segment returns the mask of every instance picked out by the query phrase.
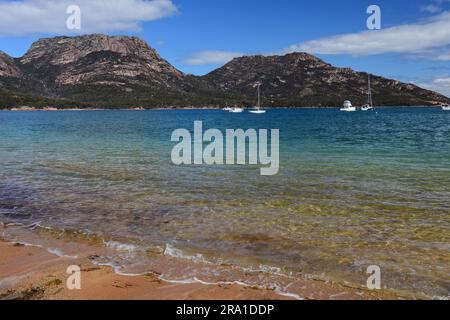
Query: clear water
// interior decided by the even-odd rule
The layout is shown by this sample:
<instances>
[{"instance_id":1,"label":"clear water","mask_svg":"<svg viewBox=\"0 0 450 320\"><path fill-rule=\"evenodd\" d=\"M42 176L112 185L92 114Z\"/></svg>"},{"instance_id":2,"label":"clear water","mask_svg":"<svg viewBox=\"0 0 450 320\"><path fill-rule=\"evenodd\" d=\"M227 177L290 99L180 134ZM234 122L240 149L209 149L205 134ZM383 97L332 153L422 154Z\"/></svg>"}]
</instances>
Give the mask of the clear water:
<instances>
[{"instance_id":1,"label":"clear water","mask_svg":"<svg viewBox=\"0 0 450 320\"><path fill-rule=\"evenodd\" d=\"M126 111L0 112L0 220L27 224L34 223L57 230L69 230L97 237L116 250L102 258L130 272L144 272L157 268L158 256L182 257L190 261L203 260L219 266L233 265L252 270L264 270L269 273L312 277L359 286L365 286L367 266L381 266L383 287L413 294L448 297L450 290L450 114L431 108L383 108L376 112L347 114L334 109L270 110L266 115L231 114L220 111ZM171 131L180 128L192 129L194 120L202 120L205 128L280 128L280 173L275 176L260 176L258 166L176 166L171 163ZM234 277L219 269L196 268L193 263L175 271L166 267L167 276L179 279L188 275L204 279Z\"/></svg>"}]
</instances>

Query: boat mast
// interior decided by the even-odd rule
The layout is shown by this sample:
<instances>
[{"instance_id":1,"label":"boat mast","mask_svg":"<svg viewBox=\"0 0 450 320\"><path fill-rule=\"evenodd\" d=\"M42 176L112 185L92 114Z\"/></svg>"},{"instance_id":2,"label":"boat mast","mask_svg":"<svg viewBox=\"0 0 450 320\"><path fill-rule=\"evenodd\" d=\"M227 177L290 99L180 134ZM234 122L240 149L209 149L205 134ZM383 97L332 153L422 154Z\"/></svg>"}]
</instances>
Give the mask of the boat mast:
<instances>
[{"instance_id":1,"label":"boat mast","mask_svg":"<svg viewBox=\"0 0 450 320\"><path fill-rule=\"evenodd\" d=\"M371 86L371 82L370 73L368 76L368 87L369 85L368 94L368 103L370 107L371 105L371 108L373 103L372 98Z\"/></svg>"},{"instance_id":2,"label":"boat mast","mask_svg":"<svg viewBox=\"0 0 450 320\"><path fill-rule=\"evenodd\" d=\"M260 109L260 88L261 84L258 84L257 89L258 94L258 98L257 109Z\"/></svg>"}]
</instances>

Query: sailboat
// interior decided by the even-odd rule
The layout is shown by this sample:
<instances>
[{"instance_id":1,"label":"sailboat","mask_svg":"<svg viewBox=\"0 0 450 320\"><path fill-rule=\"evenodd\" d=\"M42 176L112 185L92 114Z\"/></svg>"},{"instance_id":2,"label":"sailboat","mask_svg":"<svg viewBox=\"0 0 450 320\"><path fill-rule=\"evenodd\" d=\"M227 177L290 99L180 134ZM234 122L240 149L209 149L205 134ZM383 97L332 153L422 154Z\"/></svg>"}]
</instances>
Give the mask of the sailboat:
<instances>
[{"instance_id":1,"label":"sailboat","mask_svg":"<svg viewBox=\"0 0 450 320\"><path fill-rule=\"evenodd\" d=\"M266 110L262 110L261 108L260 97L260 88L261 84L258 84L257 87L257 93L258 99L257 106L253 109L249 111L250 113L255 114L262 114L266 113Z\"/></svg>"},{"instance_id":2,"label":"sailboat","mask_svg":"<svg viewBox=\"0 0 450 320\"><path fill-rule=\"evenodd\" d=\"M365 105L361 107L361 111L372 111L374 110L373 106L372 95L371 86L371 82L370 75L368 75L368 103Z\"/></svg>"},{"instance_id":3,"label":"sailboat","mask_svg":"<svg viewBox=\"0 0 450 320\"><path fill-rule=\"evenodd\" d=\"M442 105L441 106L442 110L445 111L450 111L450 105L448 104L444 104Z\"/></svg>"}]
</instances>

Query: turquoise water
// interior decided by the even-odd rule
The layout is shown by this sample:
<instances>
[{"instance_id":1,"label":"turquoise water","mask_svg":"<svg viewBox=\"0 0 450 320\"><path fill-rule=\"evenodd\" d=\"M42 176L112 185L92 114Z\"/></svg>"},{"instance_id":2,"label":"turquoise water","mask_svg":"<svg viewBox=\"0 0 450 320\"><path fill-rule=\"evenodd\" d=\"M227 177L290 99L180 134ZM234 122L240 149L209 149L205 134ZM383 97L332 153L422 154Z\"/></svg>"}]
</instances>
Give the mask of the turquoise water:
<instances>
[{"instance_id":1,"label":"turquoise water","mask_svg":"<svg viewBox=\"0 0 450 320\"><path fill-rule=\"evenodd\" d=\"M434 108L383 108L376 112L348 114L326 109L272 110L265 115L231 114L220 111L120 111L0 112L0 221L17 222L96 236L118 251L102 258L130 272L152 271L158 255L170 255L190 260L203 260L215 265L231 265L253 270L263 270L277 274L324 279L357 286L365 286L367 266L378 265L382 268L382 287L418 295L448 297L450 289L450 114ZM171 132L179 128L193 129L194 120L202 120L205 129L280 128L280 173L275 176L260 176L258 166L174 166L171 161ZM197 278L226 277L216 270L197 268L193 264L176 270L167 269L168 277L180 279L188 274Z\"/></svg>"}]
</instances>

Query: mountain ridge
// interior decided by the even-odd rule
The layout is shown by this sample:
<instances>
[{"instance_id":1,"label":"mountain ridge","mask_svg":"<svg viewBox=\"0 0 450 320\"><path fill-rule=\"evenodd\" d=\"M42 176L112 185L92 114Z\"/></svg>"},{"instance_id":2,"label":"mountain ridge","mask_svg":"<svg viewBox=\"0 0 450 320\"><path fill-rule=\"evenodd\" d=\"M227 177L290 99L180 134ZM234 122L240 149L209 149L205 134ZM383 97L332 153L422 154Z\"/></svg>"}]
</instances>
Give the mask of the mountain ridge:
<instances>
[{"instance_id":1,"label":"mountain ridge","mask_svg":"<svg viewBox=\"0 0 450 320\"><path fill-rule=\"evenodd\" d=\"M21 58L12 58L0 50L0 106L7 107L21 104L25 95L32 105L34 96L37 101L51 101L53 105L72 103L76 104L113 107L136 106L148 107L193 106L223 106L227 104L252 105L255 99L256 85L260 82L266 107L338 106L346 99L350 99L357 104L364 103L367 89L367 73L354 71L349 68L337 68L315 56L305 53L292 53L281 56L247 56L236 58L223 66L203 76L196 76L183 73L164 59L142 39L135 37L93 34L74 37L43 38L34 42L26 53ZM449 101L448 97L410 84L372 75L373 91L377 105L430 105Z\"/></svg>"},{"instance_id":2,"label":"mountain ridge","mask_svg":"<svg viewBox=\"0 0 450 320\"><path fill-rule=\"evenodd\" d=\"M288 104L300 106L308 105L313 106L339 105L344 99L349 99L360 105L366 103L368 86L368 73L355 71L350 68L337 68L315 56L305 53L292 53L282 56L273 55L269 56L249 56L237 58L206 75L207 80L223 91L238 91L244 95L249 95L255 92L255 85L261 84L261 91L265 92L266 100L271 101L276 105L283 105ZM422 89L415 85L371 75L372 90L378 104L385 105L420 104L431 104L449 99L433 91ZM393 93L401 93L400 100ZM402 98L407 101L401 104Z\"/></svg>"}]
</instances>

